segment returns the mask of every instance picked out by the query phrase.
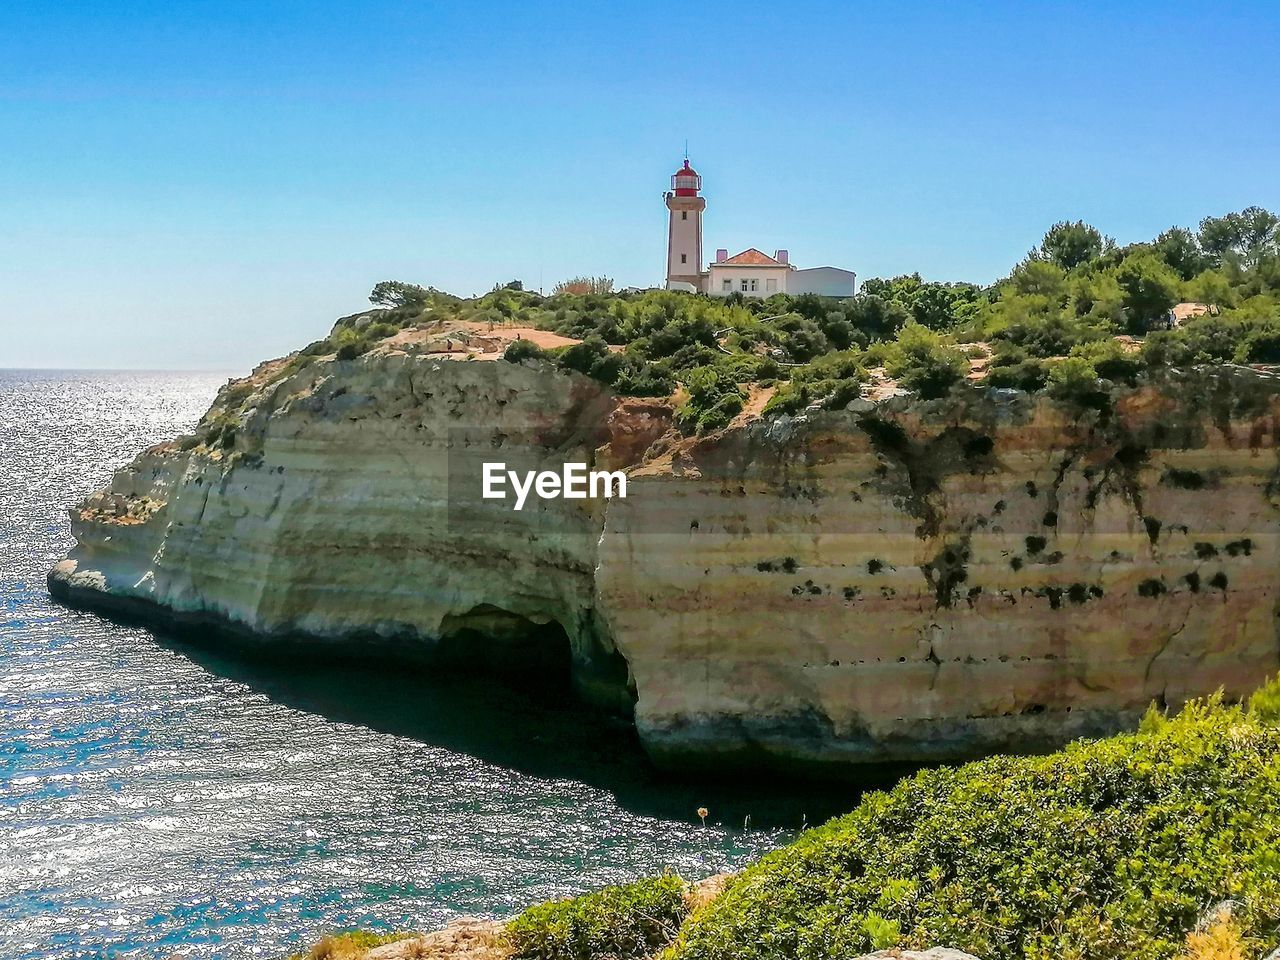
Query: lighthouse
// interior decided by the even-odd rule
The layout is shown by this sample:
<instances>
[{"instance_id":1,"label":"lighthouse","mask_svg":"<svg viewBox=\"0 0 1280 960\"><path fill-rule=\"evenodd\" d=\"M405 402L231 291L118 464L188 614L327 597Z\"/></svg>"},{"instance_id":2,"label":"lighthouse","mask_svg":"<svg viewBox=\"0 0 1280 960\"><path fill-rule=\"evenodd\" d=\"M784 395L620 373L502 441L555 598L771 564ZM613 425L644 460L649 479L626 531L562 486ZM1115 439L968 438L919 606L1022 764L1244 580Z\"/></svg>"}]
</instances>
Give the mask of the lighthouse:
<instances>
[{"instance_id":1,"label":"lighthouse","mask_svg":"<svg viewBox=\"0 0 1280 960\"><path fill-rule=\"evenodd\" d=\"M671 176L671 190L664 195L669 214L669 226L666 283L668 289L687 284L697 291L702 289L702 217L707 201L700 195L701 178L690 165L687 156L682 167Z\"/></svg>"}]
</instances>

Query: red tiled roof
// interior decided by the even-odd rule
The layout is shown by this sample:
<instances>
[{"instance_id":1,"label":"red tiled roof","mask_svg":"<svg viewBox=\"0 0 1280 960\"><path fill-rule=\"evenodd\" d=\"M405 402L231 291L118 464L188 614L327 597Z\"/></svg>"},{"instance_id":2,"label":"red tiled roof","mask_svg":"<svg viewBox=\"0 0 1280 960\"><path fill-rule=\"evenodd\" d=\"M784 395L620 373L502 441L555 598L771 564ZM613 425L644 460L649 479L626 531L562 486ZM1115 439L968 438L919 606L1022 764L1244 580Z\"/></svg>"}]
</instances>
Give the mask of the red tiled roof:
<instances>
[{"instance_id":1,"label":"red tiled roof","mask_svg":"<svg viewBox=\"0 0 1280 960\"><path fill-rule=\"evenodd\" d=\"M748 249L719 263L719 265L742 265L765 266L784 266L779 261L767 255L755 248Z\"/></svg>"}]
</instances>

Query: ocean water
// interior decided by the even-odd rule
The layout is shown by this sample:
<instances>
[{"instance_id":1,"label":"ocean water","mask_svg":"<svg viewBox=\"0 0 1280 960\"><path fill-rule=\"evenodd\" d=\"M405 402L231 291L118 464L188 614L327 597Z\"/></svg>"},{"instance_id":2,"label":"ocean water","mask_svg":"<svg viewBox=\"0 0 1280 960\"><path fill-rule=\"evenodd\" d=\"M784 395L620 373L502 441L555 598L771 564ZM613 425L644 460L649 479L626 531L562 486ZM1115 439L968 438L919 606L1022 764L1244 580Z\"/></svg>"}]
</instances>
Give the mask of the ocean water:
<instances>
[{"instance_id":1,"label":"ocean water","mask_svg":"<svg viewBox=\"0 0 1280 960\"><path fill-rule=\"evenodd\" d=\"M279 957L336 928L431 929L458 915L503 916L535 902L671 868L694 877L744 864L850 800L783 783L671 783L655 778L629 735L561 702L547 702L488 682L429 677L399 670L245 659L200 637L164 636L54 604L45 593L45 572L71 545L65 510L143 448L191 427L225 377L209 374L0 371L0 957ZM705 804L712 812L705 827L694 812Z\"/></svg>"}]
</instances>

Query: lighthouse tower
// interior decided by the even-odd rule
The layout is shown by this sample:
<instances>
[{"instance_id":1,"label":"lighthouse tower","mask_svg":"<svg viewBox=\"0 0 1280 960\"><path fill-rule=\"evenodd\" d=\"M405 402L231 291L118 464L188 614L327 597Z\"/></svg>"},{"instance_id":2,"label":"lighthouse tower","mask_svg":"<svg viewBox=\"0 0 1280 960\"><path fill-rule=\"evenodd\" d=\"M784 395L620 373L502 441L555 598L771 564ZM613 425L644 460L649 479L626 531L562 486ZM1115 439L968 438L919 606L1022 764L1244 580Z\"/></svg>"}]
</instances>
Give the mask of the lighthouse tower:
<instances>
[{"instance_id":1,"label":"lighthouse tower","mask_svg":"<svg viewBox=\"0 0 1280 960\"><path fill-rule=\"evenodd\" d=\"M669 212L669 227L666 284L668 289L677 284L689 284L696 290L702 290L702 217L707 201L700 195L701 178L690 165L687 156L682 166L671 178L671 190L664 195Z\"/></svg>"}]
</instances>

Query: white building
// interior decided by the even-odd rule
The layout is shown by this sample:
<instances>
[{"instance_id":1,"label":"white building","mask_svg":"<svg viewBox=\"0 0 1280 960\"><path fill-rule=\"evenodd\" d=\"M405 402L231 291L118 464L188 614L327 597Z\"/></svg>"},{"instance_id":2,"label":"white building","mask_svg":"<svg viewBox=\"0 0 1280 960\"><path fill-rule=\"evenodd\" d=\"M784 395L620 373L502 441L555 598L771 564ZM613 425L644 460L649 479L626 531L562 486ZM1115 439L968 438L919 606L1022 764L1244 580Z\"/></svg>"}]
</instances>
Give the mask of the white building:
<instances>
[{"instance_id":1,"label":"white building","mask_svg":"<svg viewBox=\"0 0 1280 960\"><path fill-rule=\"evenodd\" d=\"M717 249L715 262L710 264L702 290L708 294L726 296L736 291L748 296L766 297L779 292L787 292L789 275L792 271L787 251L779 250L771 257L754 248L750 248L732 257L728 257L728 249Z\"/></svg>"},{"instance_id":2,"label":"white building","mask_svg":"<svg viewBox=\"0 0 1280 960\"><path fill-rule=\"evenodd\" d=\"M856 274L852 271L830 266L801 269L790 263L788 250L777 250L772 257L753 247L731 257L725 248L717 249L716 260L702 271L702 217L707 203L700 193L703 181L686 158L682 167L671 178L672 189L664 195L669 214L669 225L666 288L701 292L715 296L727 296L732 293L763 298L779 293L797 294L812 293L833 297L851 297L856 291Z\"/></svg>"}]
</instances>

